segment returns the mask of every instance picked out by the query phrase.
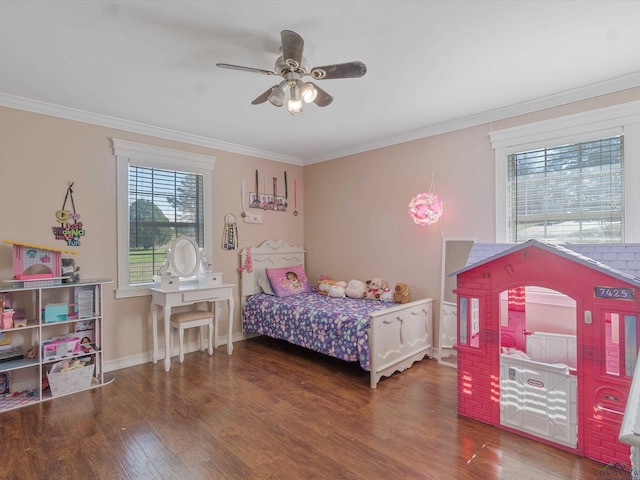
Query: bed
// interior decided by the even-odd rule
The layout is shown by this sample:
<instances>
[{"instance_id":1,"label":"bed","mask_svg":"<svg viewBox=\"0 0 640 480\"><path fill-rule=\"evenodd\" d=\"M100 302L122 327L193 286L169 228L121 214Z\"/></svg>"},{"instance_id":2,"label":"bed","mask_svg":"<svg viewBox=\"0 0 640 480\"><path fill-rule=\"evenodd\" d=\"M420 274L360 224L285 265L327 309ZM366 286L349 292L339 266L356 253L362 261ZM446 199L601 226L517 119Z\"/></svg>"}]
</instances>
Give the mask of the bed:
<instances>
[{"instance_id":1,"label":"bed","mask_svg":"<svg viewBox=\"0 0 640 480\"><path fill-rule=\"evenodd\" d=\"M284 267L305 266L304 250L300 247L292 246L281 240L268 240L255 247L246 248L241 251L241 303L243 330L248 335L257 334L281 339L300 346L347 361L357 361L363 369L370 372L370 388L375 389L380 379L405 370L416 362L433 355L432 309L433 299L427 298L402 304L383 303L378 301L347 298L333 298L313 292L300 293L283 298L265 294L258 282L263 281L266 269L278 269Z\"/></svg>"}]
</instances>

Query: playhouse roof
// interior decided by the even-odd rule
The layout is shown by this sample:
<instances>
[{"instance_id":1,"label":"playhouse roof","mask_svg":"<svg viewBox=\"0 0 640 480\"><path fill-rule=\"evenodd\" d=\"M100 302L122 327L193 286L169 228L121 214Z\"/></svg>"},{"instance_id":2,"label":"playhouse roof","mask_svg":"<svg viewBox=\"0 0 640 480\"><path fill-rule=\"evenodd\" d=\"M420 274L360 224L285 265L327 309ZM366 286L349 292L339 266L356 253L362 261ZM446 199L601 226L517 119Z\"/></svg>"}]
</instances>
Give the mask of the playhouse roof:
<instances>
[{"instance_id":1,"label":"playhouse roof","mask_svg":"<svg viewBox=\"0 0 640 480\"><path fill-rule=\"evenodd\" d=\"M31 244L23 242L16 241L10 240L3 240L4 243L26 247L34 248L37 249L70 254L77 254L80 252L68 250L39 245Z\"/></svg>"},{"instance_id":2,"label":"playhouse roof","mask_svg":"<svg viewBox=\"0 0 640 480\"><path fill-rule=\"evenodd\" d=\"M490 262L496 259L531 246L535 246L604 273L640 287L640 244L569 244L557 243L539 240L530 240L521 244L474 243L465 266L449 275L455 275Z\"/></svg>"}]
</instances>

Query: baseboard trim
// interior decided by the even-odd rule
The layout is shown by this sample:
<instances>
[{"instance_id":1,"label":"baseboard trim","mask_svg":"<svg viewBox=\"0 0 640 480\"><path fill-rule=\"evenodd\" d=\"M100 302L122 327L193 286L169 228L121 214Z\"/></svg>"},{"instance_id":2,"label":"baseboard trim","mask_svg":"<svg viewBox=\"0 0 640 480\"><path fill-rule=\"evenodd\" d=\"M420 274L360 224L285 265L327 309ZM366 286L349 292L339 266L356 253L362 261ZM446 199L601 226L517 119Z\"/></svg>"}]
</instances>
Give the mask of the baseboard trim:
<instances>
[{"instance_id":1,"label":"baseboard trim","mask_svg":"<svg viewBox=\"0 0 640 480\"><path fill-rule=\"evenodd\" d=\"M147 363L151 363L153 360L153 355L152 351L140 354L111 360L103 362L104 373L118 370ZM185 344L185 353L195 352L200 350L200 344L198 340ZM245 333L238 333L233 335L233 341L234 343L242 341L246 339ZM223 336L218 338L218 349L220 349L227 344L227 336ZM179 348L175 342L171 353L171 357L179 355ZM164 348L159 348L159 359L164 359L165 355L165 351Z\"/></svg>"}]
</instances>

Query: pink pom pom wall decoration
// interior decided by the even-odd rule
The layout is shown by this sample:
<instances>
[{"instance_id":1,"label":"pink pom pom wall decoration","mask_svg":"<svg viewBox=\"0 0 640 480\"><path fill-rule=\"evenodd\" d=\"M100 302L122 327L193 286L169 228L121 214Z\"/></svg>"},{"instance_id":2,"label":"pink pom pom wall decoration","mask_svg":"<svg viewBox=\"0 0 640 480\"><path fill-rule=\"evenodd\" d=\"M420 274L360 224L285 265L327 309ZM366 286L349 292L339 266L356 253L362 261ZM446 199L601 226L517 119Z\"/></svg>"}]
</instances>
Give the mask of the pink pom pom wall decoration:
<instances>
[{"instance_id":1,"label":"pink pom pom wall decoration","mask_svg":"<svg viewBox=\"0 0 640 480\"><path fill-rule=\"evenodd\" d=\"M438 195L431 193L421 193L412 199L408 206L409 208L409 214L415 223L421 225L430 225L436 223L443 213L443 204Z\"/></svg>"}]
</instances>

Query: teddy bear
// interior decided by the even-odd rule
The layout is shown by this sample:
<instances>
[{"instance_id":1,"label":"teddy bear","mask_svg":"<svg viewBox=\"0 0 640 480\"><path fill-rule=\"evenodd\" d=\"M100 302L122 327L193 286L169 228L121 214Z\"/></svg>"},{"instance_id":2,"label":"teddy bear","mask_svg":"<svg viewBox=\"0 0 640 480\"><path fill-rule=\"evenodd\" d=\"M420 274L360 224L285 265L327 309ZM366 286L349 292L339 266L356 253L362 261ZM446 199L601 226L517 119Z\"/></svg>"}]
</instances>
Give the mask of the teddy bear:
<instances>
[{"instance_id":1,"label":"teddy bear","mask_svg":"<svg viewBox=\"0 0 640 480\"><path fill-rule=\"evenodd\" d=\"M395 287L394 298L395 303L403 304L409 302L409 286L405 283L397 283Z\"/></svg>"},{"instance_id":2,"label":"teddy bear","mask_svg":"<svg viewBox=\"0 0 640 480\"><path fill-rule=\"evenodd\" d=\"M63 258L61 259L63 283L76 283L80 281L80 276L77 272L81 269L75 265L75 260L72 258Z\"/></svg>"},{"instance_id":3,"label":"teddy bear","mask_svg":"<svg viewBox=\"0 0 640 480\"><path fill-rule=\"evenodd\" d=\"M382 292L388 286L385 280L375 277L370 279L365 282L366 290L363 295L363 298L377 300L379 300Z\"/></svg>"},{"instance_id":4,"label":"teddy bear","mask_svg":"<svg viewBox=\"0 0 640 480\"><path fill-rule=\"evenodd\" d=\"M345 292L346 296L352 298L363 298L364 292L365 294L366 288L365 283L357 279L353 279L348 282Z\"/></svg>"}]
</instances>

